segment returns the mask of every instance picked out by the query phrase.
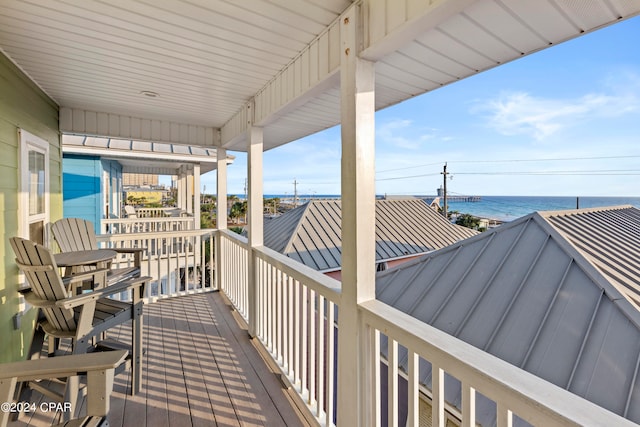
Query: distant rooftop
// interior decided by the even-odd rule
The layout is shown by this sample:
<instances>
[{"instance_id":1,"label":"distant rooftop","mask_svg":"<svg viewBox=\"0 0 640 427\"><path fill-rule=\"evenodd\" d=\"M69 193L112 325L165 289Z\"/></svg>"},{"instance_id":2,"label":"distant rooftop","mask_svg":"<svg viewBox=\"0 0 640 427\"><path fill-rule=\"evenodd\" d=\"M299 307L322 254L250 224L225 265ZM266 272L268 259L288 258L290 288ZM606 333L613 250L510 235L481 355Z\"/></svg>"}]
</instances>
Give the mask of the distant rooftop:
<instances>
[{"instance_id":1,"label":"distant rooftop","mask_svg":"<svg viewBox=\"0 0 640 427\"><path fill-rule=\"evenodd\" d=\"M264 223L264 240L265 246L284 254L310 267L323 272L339 270L341 266L341 200L314 200ZM452 224L432 209L421 199L376 200L376 261L383 261L404 258L432 251L449 245L457 241L478 234L473 230Z\"/></svg>"}]
</instances>

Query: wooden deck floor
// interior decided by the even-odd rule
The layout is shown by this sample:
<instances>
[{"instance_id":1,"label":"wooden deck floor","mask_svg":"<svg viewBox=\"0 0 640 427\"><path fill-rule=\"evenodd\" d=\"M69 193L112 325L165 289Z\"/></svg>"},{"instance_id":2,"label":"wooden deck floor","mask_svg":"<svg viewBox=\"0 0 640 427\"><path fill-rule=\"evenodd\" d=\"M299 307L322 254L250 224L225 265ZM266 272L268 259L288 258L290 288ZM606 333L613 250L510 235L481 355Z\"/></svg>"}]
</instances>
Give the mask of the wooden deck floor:
<instances>
[{"instance_id":1,"label":"wooden deck floor","mask_svg":"<svg viewBox=\"0 0 640 427\"><path fill-rule=\"evenodd\" d=\"M225 297L219 293L209 293L169 299L145 306L144 345L146 349L142 392L136 396L130 396L128 390L128 370L116 377L111 402L111 409L108 420L111 426L157 427L162 426L302 426L308 424L275 373L270 368L249 338L245 326L238 322ZM37 412L30 418L24 416L11 425L48 425L52 422L51 415ZM127 341L129 330L123 328L117 331L119 340Z\"/></svg>"}]
</instances>

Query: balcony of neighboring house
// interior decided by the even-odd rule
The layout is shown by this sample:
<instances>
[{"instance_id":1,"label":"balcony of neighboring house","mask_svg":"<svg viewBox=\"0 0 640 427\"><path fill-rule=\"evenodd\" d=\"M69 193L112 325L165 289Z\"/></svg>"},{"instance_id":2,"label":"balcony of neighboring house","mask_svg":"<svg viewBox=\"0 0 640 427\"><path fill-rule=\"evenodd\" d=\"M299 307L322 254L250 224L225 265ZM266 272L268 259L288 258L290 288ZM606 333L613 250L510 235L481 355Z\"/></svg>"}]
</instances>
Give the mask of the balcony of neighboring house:
<instances>
[{"instance_id":1,"label":"balcony of neighboring house","mask_svg":"<svg viewBox=\"0 0 640 427\"><path fill-rule=\"evenodd\" d=\"M143 372L141 392L133 396L129 369L116 375L108 418L111 425L302 425L341 426L496 425L633 425L640 420L639 351L617 352L618 346L638 343L637 298L626 291L618 270L602 273L610 263L610 249L590 258L567 242L548 220L534 216L486 237L477 236L427 255L428 268L413 261L375 275L375 111L639 13L640 4L602 0L584 2L464 0L285 2L256 0L249 10L236 2L166 1L160 6L150 2L24 2L9 0L0 14L0 144L8 154L0 163L4 191L0 194L1 233L0 332L8 344L0 348L2 361L25 359L37 312L26 305L18 292L23 283L7 240L16 235L54 248L47 230L50 223L71 215L69 203L91 194L98 201L83 211L92 216L100 248L140 248L141 274L151 278L144 293ZM339 123L342 141L341 198L341 282L335 280L263 245L263 153ZM590 289L579 314L569 325L588 329L529 327L530 341L520 364L508 360L519 336L499 336L501 355L490 352L497 331L481 330L490 336L485 349L456 334L468 324L482 328L485 316L450 330L454 320L431 321L465 313L447 304L461 300L480 308L482 296L461 293L474 265L489 284L514 275L510 268L526 266L511 298L492 287L503 308L485 307L482 313L508 328L529 323L526 317L510 324L511 307L536 308L542 322L573 312L574 304L562 305L568 294L564 284L587 283ZM118 174L130 166L144 173L178 175L178 209L194 215L190 217L156 215L142 209L123 219ZM247 237L227 231L228 150L247 153ZM200 156L215 158L218 229L198 227ZM577 357L558 371L569 378L560 386L552 381L558 372L529 370L526 362L567 347L545 338L567 330ZM63 158L77 159L88 144L105 152L92 154L91 187L70 194ZM517 298L533 276L544 279L552 272L557 279L546 306ZM483 250L499 242L494 252L525 255L485 262ZM426 319L414 310L422 301L442 302ZM422 286L428 280L442 299L426 297ZM180 170L160 171L160 161L181 163ZM121 328L108 332L125 343L132 338ZM20 421L47 424L52 420L38 415ZM131 266L129 258L115 258L112 268ZM136 164L127 158L133 149L143 151ZM546 270L546 262L567 261ZM616 252L636 272L633 261ZM431 269L451 262L456 268ZM511 242L503 236L528 237ZM585 374L584 362L593 361Z\"/></svg>"},{"instance_id":2,"label":"balcony of neighboring house","mask_svg":"<svg viewBox=\"0 0 640 427\"><path fill-rule=\"evenodd\" d=\"M97 234L138 233L200 229L200 176L216 169L217 161L216 150L203 147L117 138L105 138L66 134L62 138L64 203L63 207L65 217L77 217L93 222ZM157 185L159 175L171 177L171 187ZM133 180L134 177L155 177L156 186L141 180ZM226 160L230 165L235 157L227 156Z\"/></svg>"}]
</instances>

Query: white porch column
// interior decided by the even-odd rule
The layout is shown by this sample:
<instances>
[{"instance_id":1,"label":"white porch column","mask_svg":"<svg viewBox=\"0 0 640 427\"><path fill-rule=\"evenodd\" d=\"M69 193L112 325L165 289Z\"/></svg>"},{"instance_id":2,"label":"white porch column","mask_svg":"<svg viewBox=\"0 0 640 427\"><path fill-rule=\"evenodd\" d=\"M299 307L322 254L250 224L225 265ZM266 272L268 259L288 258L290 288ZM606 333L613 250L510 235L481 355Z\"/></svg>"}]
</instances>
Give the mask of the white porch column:
<instances>
[{"instance_id":1,"label":"white porch column","mask_svg":"<svg viewBox=\"0 0 640 427\"><path fill-rule=\"evenodd\" d=\"M177 204L178 209L185 209L185 192L186 188L185 181L184 168L182 165L179 170L178 179L178 185Z\"/></svg>"},{"instance_id":2,"label":"white porch column","mask_svg":"<svg viewBox=\"0 0 640 427\"><path fill-rule=\"evenodd\" d=\"M226 149L219 147L217 149L216 189L216 228L222 230L227 228L227 162L226 158L227 156Z\"/></svg>"},{"instance_id":3,"label":"white porch column","mask_svg":"<svg viewBox=\"0 0 640 427\"><path fill-rule=\"evenodd\" d=\"M366 345L367 340L359 326L358 303L375 298L375 134L374 63L358 57L362 39L362 26L360 22L360 7L351 9L341 20L341 126L342 148L341 196L342 200L342 292L338 331L338 424L342 426L376 426L375 414L372 409L371 389L376 380L371 377L372 368L370 360L371 352Z\"/></svg>"},{"instance_id":4,"label":"white porch column","mask_svg":"<svg viewBox=\"0 0 640 427\"><path fill-rule=\"evenodd\" d=\"M194 227L196 229L200 229L200 225L201 217L200 219L201 199L201 195L200 184L201 186L200 177L200 164L195 164L193 167L193 188L194 192L193 203Z\"/></svg>"},{"instance_id":5,"label":"white porch column","mask_svg":"<svg viewBox=\"0 0 640 427\"><path fill-rule=\"evenodd\" d=\"M185 205L185 209L187 213L193 214L193 206L194 202L193 198L194 194L194 167L190 165L187 168L187 172L185 177L186 195Z\"/></svg>"},{"instance_id":6,"label":"white porch column","mask_svg":"<svg viewBox=\"0 0 640 427\"><path fill-rule=\"evenodd\" d=\"M252 338L256 336L257 332L258 312L257 297L258 293L258 284L257 271L253 254L253 248L259 246L263 246L263 128L253 126L249 128L247 152L248 154L248 170L247 174L248 180L248 204L247 208L248 224L248 242L251 249L249 254L248 267L248 313L249 321L248 330L249 334Z\"/></svg>"},{"instance_id":7,"label":"white porch column","mask_svg":"<svg viewBox=\"0 0 640 427\"><path fill-rule=\"evenodd\" d=\"M227 230L227 159L226 149L219 147L217 148L216 187L216 228L219 230ZM223 256L225 256L222 249L220 233L216 233L215 248L216 277L215 282L215 288L219 291L221 287L223 275Z\"/></svg>"}]
</instances>

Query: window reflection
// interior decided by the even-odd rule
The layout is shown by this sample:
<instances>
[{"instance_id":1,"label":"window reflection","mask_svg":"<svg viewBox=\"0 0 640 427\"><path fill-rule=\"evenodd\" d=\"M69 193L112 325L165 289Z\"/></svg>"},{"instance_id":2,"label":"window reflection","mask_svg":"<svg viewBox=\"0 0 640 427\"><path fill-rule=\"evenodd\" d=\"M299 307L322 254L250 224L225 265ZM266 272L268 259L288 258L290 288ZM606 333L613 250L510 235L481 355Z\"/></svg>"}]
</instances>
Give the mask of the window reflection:
<instances>
[{"instance_id":1,"label":"window reflection","mask_svg":"<svg viewBox=\"0 0 640 427\"><path fill-rule=\"evenodd\" d=\"M29 215L41 214L45 212L45 208L44 204L45 200L45 156L43 153L36 151L29 151L29 172L28 177L29 199Z\"/></svg>"}]
</instances>

